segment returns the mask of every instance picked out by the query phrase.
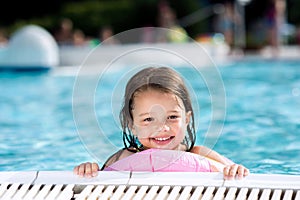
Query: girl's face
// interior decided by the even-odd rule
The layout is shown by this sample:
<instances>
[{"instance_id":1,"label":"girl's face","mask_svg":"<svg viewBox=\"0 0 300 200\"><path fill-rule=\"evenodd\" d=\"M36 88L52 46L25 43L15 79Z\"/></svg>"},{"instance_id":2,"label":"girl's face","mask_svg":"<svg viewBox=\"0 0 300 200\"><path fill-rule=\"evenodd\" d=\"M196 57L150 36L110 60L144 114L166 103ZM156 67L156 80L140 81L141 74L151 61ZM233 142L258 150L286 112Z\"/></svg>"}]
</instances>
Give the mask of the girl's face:
<instances>
[{"instance_id":1,"label":"girl's face","mask_svg":"<svg viewBox=\"0 0 300 200\"><path fill-rule=\"evenodd\" d=\"M137 137L143 146L147 148L174 149L179 149L182 142L185 136L186 129L190 119L191 112L186 112L183 104L182 100L175 96L174 94L162 92L154 89L150 89L139 93L135 95L134 99L134 103L132 112L133 118L133 124L131 130Z\"/></svg>"}]
</instances>

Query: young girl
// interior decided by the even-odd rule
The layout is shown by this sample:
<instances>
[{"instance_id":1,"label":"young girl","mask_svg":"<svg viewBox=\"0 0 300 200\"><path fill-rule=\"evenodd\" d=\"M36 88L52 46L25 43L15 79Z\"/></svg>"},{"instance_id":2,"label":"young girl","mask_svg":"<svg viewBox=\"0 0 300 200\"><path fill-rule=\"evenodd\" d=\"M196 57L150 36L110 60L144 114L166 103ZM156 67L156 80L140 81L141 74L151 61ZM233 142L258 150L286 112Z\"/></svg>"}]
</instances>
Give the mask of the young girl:
<instances>
[{"instance_id":1,"label":"young girl","mask_svg":"<svg viewBox=\"0 0 300 200\"><path fill-rule=\"evenodd\" d=\"M167 67L147 67L135 74L128 82L126 87L123 106L119 116L123 131L123 141L125 147L112 155L101 168L103 171L113 164L138 152L150 149L158 149L184 151L204 156L221 164L221 167L215 167L212 171L223 171L224 179L232 179L235 177L241 178L249 174L249 170L243 166L236 164L212 150L203 146L194 146L196 138L194 123L194 115L189 93L181 76L175 71ZM96 176L99 169L98 164L87 162L79 165L74 168L74 173L80 176L91 177Z\"/></svg>"}]
</instances>

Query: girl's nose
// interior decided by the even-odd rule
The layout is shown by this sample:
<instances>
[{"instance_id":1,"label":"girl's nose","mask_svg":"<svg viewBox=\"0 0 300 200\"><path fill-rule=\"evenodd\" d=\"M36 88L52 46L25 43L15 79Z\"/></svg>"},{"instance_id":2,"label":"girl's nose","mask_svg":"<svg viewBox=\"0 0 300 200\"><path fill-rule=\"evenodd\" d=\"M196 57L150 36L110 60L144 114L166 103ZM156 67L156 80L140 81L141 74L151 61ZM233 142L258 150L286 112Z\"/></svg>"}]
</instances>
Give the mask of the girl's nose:
<instances>
[{"instance_id":1,"label":"girl's nose","mask_svg":"<svg viewBox=\"0 0 300 200\"><path fill-rule=\"evenodd\" d=\"M170 126L166 124L164 125L165 131L170 131Z\"/></svg>"},{"instance_id":2,"label":"girl's nose","mask_svg":"<svg viewBox=\"0 0 300 200\"><path fill-rule=\"evenodd\" d=\"M169 128L168 124L164 123L161 127L160 131L166 132L170 131L170 126Z\"/></svg>"}]
</instances>

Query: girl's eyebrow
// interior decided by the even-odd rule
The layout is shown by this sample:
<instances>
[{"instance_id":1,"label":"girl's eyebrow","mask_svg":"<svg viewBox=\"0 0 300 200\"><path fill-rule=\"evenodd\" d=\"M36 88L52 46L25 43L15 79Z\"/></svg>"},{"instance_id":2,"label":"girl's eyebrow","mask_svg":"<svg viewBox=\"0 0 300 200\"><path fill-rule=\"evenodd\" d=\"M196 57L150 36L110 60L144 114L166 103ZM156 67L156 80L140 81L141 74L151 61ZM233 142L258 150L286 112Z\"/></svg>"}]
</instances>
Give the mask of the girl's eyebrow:
<instances>
[{"instance_id":1,"label":"girl's eyebrow","mask_svg":"<svg viewBox=\"0 0 300 200\"><path fill-rule=\"evenodd\" d=\"M146 112L148 113L142 113L137 116L141 117L151 115L151 112ZM172 111L167 111L167 113L180 113L180 111L178 110L170 110Z\"/></svg>"},{"instance_id":2,"label":"girl's eyebrow","mask_svg":"<svg viewBox=\"0 0 300 200\"><path fill-rule=\"evenodd\" d=\"M179 113L181 111L179 110L170 110L172 111L168 111L168 113Z\"/></svg>"},{"instance_id":3,"label":"girl's eyebrow","mask_svg":"<svg viewBox=\"0 0 300 200\"><path fill-rule=\"evenodd\" d=\"M148 113L142 113L137 116L141 117L146 115L150 115L149 111Z\"/></svg>"}]
</instances>

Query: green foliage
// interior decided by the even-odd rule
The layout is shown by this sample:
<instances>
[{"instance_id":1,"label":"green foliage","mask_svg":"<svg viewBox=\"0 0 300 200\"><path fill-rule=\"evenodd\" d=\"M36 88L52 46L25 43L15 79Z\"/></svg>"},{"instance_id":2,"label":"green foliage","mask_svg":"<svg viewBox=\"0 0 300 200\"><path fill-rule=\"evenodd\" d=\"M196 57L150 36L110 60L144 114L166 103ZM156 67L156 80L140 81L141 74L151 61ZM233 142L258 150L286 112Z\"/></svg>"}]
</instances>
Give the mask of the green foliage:
<instances>
[{"instance_id":1,"label":"green foliage","mask_svg":"<svg viewBox=\"0 0 300 200\"><path fill-rule=\"evenodd\" d=\"M80 0L74 1L66 0L62 0L58 8L50 13L44 13L43 16L33 17L26 20L21 19L17 20L7 28L10 33L23 26L29 24L37 24L47 29L53 33L58 28L62 18L70 18L73 22L74 28L80 29L88 36L97 37L100 29L104 26L108 25L113 27L115 33L117 33L131 29L146 26L158 26L157 18L158 16L158 4L161 0L117 0L113 1L105 0ZM173 0L168 1L171 7L175 10L176 14L179 19L197 10L201 9L202 6L200 5L198 0ZM197 36L198 34L207 32L207 20L204 20L185 28L190 36Z\"/></svg>"},{"instance_id":2,"label":"green foliage","mask_svg":"<svg viewBox=\"0 0 300 200\"><path fill-rule=\"evenodd\" d=\"M169 1L172 8L173 8L176 10L177 18L180 19L188 15L204 8L205 6L200 3L200 1L190 0L171 0L173 1ZM198 36L200 34L207 33L209 29L208 25L209 21L209 18L205 18L204 20L200 20L200 21L185 28L191 37L194 38Z\"/></svg>"},{"instance_id":3,"label":"green foliage","mask_svg":"<svg viewBox=\"0 0 300 200\"><path fill-rule=\"evenodd\" d=\"M300 11L299 13L300 5L300 1L298 0L291 0L286 2L288 3L287 7L288 5L288 13L287 11L288 17L288 21L293 24L298 25L300 25Z\"/></svg>"},{"instance_id":4,"label":"green foliage","mask_svg":"<svg viewBox=\"0 0 300 200\"><path fill-rule=\"evenodd\" d=\"M126 28L126 25L133 22L132 18L133 12L133 1L125 0L119 0L117 1L86 1L74 3L70 4L70 3L64 5L61 11L62 15L71 19L74 23L74 27L81 29L86 33L90 35L93 34L97 34L100 28L107 25L114 27L116 33Z\"/></svg>"},{"instance_id":5,"label":"green foliage","mask_svg":"<svg viewBox=\"0 0 300 200\"><path fill-rule=\"evenodd\" d=\"M56 22L55 18L52 16L46 16L48 17L34 18L26 20L21 19L16 21L15 23L8 27L7 28L8 34L10 35L14 33L17 30L24 26L29 24L33 24L38 25L43 27L49 31L52 32L52 28L55 26Z\"/></svg>"}]
</instances>

